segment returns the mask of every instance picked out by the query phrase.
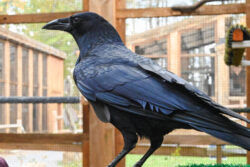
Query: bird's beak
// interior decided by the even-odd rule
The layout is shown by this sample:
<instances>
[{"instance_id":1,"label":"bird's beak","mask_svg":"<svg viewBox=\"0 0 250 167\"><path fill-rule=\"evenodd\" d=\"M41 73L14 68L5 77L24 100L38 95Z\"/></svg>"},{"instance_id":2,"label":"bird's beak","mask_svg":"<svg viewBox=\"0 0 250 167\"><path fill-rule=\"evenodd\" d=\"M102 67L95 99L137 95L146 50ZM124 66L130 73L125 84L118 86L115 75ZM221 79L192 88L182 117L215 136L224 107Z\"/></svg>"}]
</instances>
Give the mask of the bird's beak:
<instances>
[{"instance_id":1,"label":"bird's beak","mask_svg":"<svg viewBox=\"0 0 250 167\"><path fill-rule=\"evenodd\" d=\"M62 19L58 19L51 21L44 26L43 25L42 29L53 30L59 30L69 32L71 29L70 18L60 18Z\"/></svg>"}]
</instances>

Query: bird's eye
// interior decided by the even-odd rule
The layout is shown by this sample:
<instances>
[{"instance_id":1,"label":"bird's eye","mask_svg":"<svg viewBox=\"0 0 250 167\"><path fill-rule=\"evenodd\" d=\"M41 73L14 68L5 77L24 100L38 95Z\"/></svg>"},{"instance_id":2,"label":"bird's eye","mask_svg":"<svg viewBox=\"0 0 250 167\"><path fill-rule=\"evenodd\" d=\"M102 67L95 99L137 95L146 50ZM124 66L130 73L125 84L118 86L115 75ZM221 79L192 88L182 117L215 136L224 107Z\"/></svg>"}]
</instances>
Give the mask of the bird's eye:
<instances>
[{"instance_id":1,"label":"bird's eye","mask_svg":"<svg viewBox=\"0 0 250 167\"><path fill-rule=\"evenodd\" d=\"M73 19L73 23L79 23L80 22L80 18L76 17L74 18Z\"/></svg>"}]
</instances>

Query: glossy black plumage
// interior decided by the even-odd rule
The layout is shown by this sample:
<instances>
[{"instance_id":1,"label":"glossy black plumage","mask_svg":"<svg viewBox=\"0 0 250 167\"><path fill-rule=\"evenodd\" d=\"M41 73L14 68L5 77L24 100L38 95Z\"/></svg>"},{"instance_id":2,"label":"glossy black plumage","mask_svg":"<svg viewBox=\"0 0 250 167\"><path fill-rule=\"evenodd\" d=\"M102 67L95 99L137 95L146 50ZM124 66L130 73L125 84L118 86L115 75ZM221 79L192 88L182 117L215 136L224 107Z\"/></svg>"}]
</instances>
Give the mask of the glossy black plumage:
<instances>
[{"instance_id":1,"label":"glossy black plumage","mask_svg":"<svg viewBox=\"0 0 250 167\"><path fill-rule=\"evenodd\" d=\"M80 55L77 61L74 71L74 80L81 93L88 99L95 109L97 115L102 121L111 123L120 130L123 135L125 143L124 149L114 160L109 166L115 166L135 145L137 141L137 134L149 138L151 142L151 146L149 150L140 161L136 163L137 167L141 166L145 161L161 144L164 135L177 128L194 129L200 130L219 138L250 150L250 133L248 129L228 119L225 115L231 116L245 121L249 123L249 120L234 112L217 104L206 95L185 81L174 74L164 69L149 59L135 54L124 46L118 34L115 30L106 20L94 13L81 13L68 18L69 22L62 30L66 31L72 34L76 41L80 49ZM46 29L58 29L54 22L45 26Z\"/></svg>"}]
</instances>

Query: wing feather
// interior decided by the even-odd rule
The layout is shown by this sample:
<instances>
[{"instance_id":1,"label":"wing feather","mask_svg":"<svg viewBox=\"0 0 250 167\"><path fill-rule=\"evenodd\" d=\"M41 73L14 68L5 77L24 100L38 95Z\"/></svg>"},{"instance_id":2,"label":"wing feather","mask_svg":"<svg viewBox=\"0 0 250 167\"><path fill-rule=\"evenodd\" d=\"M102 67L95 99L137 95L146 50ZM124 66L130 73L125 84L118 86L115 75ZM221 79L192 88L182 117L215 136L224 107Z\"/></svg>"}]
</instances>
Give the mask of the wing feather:
<instances>
[{"instance_id":1,"label":"wing feather","mask_svg":"<svg viewBox=\"0 0 250 167\"><path fill-rule=\"evenodd\" d=\"M88 69L82 69L82 64L77 65L76 70L74 72L74 78L79 89L86 98L94 101L97 100L103 101L117 106L133 106L137 105L142 110L150 110L151 113L158 112L163 115L170 115L176 111L189 112L194 113L194 111L198 111L201 116L204 108L209 108L210 112L227 114L228 115L250 123L250 120L214 102L211 98L201 91L189 84L187 81L164 69L149 59L137 55L123 48L115 48L124 53L124 57L113 57L109 60L105 59L104 61L100 58L101 63L97 63L89 69L85 66ZM102 54L105 54L105 48L102 48ZM97 58L93 58L92 63L98 60ZM86 78L85 73L89 74Z\"/></svg>"},{"instance_id":2,"label":"wing feather","mask_svg":"<svg viewBox=\"0 0 250 167\"><path fill-rule=\"evenodd\" d=\"M174 84L176 84L184 90L190 93L190 95L194 95L195 98L196 96L196 100L200 100L199 101L204 103L215 109L217 111L228 115L239 119L244 121L248 123L250 123L250 120L249 120L246 118L237 113L214 102L211 98L201 91L194 87L189 84L188 82L172 73L168 71L158 67L155 64L151 63L147 64L139 63L140 67L145 70L153 74L154 75L158 76L165 80L167 82Z\"/></svg>"}]
</instances>

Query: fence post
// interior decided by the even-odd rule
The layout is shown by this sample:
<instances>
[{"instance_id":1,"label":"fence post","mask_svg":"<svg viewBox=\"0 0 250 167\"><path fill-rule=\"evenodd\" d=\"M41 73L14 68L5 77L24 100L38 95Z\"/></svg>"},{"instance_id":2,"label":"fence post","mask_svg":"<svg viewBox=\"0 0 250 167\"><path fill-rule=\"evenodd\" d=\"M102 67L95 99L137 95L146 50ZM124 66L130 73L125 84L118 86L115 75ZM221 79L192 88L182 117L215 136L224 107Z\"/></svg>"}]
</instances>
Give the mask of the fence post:
<instances>
[{"instance_id":1,"label":"fence post","mask_svg":"<svg viewBox=\"0 0 250 167\"><path fill-rule=\"evenodd\" d=\"M126 7L126 0L116 0L118 1L113 1L115 2L114 9L115 14L114 15L114 25L124 43L125 45L126 43L126 26L125 19L118 19L116 16L116 12L121 9L125 9ZM115 130L115 155L118 155L123 148L124 145L123 138L122 134L116 129ZM123 158L117 165L117 167L125 167L125 158Z\"/></svg>"},{"instance_id":2,"label":"fence post","mask_svg":"<svg viewBox=\"0 0 250 167\"><path fill-rule=\"evenodd\" d=\"M220 145L216 145L216 160L217 164L221 164L222 162L222 146Z\"/></svg>"},{"instance_id":3,"label":"fence post","mask_svg":"<svg viewBox=\"0 0 250 167\"><path fill-rule=\"evenodd\" d=\"M103 167L107 165L114 159L115 155L115 136L114 127L109 123L104 123L99 120L96 115L93 108L90 104L89 121L89 167Z\"/></svg>"},{"instance_id":4,"label":"fence post","mask_svg":"<svg viewBox=\"0 0 250 167\"><path fill-rule=\"evenodd\" d=\"M64 130L63 129L63 116L62 109L62 105L63 104L59 103L57 105L57 117L56 118L58 131Z\"/></svg>"},{"instance_id":5,"label":"fence post","mask_svg":"<svg viewBox=\"0 0 250 167\"><path fill-rule=\"evenodd\" d=\"M89 153L90 155L89 148L89 104L84 97L81 97L82 111L83 127L83 135L87 136L87 138L84 137L82 143L82 163L83 167L88 167L90 166L89 161L90 163Z\"/></svg>"}]
</instances>

